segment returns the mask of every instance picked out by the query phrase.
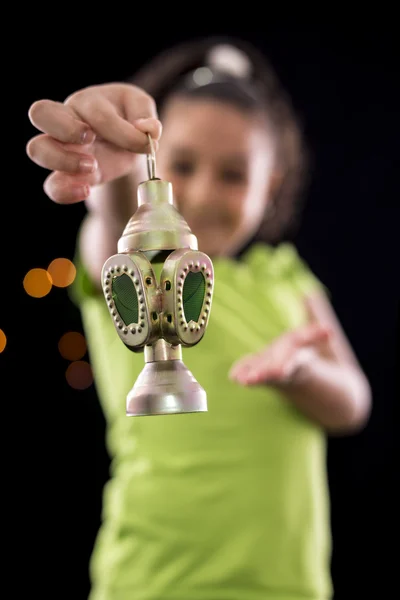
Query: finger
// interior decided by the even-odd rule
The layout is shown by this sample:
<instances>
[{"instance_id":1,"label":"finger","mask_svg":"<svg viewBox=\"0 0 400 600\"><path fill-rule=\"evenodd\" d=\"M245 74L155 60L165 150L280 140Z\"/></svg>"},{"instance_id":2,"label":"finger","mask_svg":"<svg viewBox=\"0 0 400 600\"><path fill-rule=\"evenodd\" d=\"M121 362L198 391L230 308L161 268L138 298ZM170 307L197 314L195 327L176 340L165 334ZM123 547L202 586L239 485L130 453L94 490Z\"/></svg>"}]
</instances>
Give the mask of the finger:
<instances>
[{"instance_id":1,"label":"finger","mask_svg":"<svg viewBox=\"0 0 400 600\"><path fill-rule=\"evenodd\" d=\"M140 118L142 119L137 119L133 121L134 126L138 129L144 133L149 133L154 141L155 143L160 139L162 132L162 126L161 122L157 119L151 118Z\"/></svg>"},{"instance_id":2,"label":"finger","mask_svg":"<svg viewBox=\"0 0 400 600\"><path fill-rule=\"evenodd\" d=\"M147 135L125 119L119 115L114 105L106 98L97 96L96 98L90 97L82 98L79 103L74 104L74 108L82 119L90 125L94 132L104 140L117 146L122 149L137 153L149 153L149 143Z\"/></svg>"},{"instance_id":3,"label":"finger","mask_svg":"<svg viewBox=\"0 0 400 600\"><path fill-rule=\"evenodd\" d=\"M83 176L85 175L72 175L61 172L55 172L48 176L45 181L43 187L45 192L50 199L59 204L71 204L86 200L90 194L91 186L96 184L96 175L94 174Z\"/></svg>"},{"instance_id":4,"label":"finger","mask_svg":"<svg viewBox=\"0 0 400 600\"><path fill-rule=\"evenodd\" d=\"M244 359L234 367L233 374L233 378L244 385L264 383L283 380L290 374L292 367L293 357L298 351L286 334L274 342L266 347L260 352L249 356Z\"/></svg>"},{"instance_id":5,"label":"finger","mask_svg":"<svg viewBox=\"0 0 400 600\"><path fill-rule=\"evenodd\" d=\"M250 372L249 377L250 382L259 383L289 383L302 378L309 365L316 358L315 349L308 347L294 348L287 345L284 351L282 348L271 357L259 365L255 366L254 372Z\"/></svg>"},{"instance_id":6,"label":"finger","mask_svg":"<svg viewBox=\"0 0 400 600\"><path fill-rule=\"evenodd\" d=\"M287 379L288 375L283 367L278 365L267 365L260 363L256 363L250 368L246 370L238 372L231 379L242 385L251 385L264 384L272 382L276 382Z\"/></svg>"},{"instance_id":7,"label":"finger","mask_svg":"<svg viewBox=\"0 0 400 600\"><path fill-rule=\"evenodd\" d=\"M77 144L89 144L94 141L95 135L88 125L79 118L72 108L63 104L49 100L39 100L32 104L28 112L28 115L31 122L39 131L45 133L61 142Z\"/></svg>"},{"instance_id":8,"label":"finger","mask_svg":"<svg viewBox=\"0 0 400 600\"><path fill-rule=\"evenodd\" d=\"M273 370L265 352L262 352L244 357L234 364L229 373L229 378L243 385L253 384L261 382L268 373L268 367L272 374Z\"/></svg>"},{"instance_id":9,"label":"finger","mask_svg":"<svg viewBox=\"0 0 400 600\"><path fill-rule=\"evenodd\" d=\"M31 139L28 143L26 149L28 155L34 163L44 168L54 171L61 171L78 174L93 173L97 167L97 162L93 155L75 152L70 150L67 150L63 144L46 134L42 134Z\"/></svg>"},{"instance_id":10,"label":"finger","mask_svg":"<svg viewBox=\"0 0 400 600\"><path fill-rule=\"evenodd\" d=\"M229 372L229 378L234 379L241 376L248 371L251 365L254 360L255 355L253 354L251 355L247 355L241 358L233 364Z\"/></svg>"},{"instance_id":11,"label":"finger","mask_svg":"<svg viewBox=\"0 0 400 600\"><path fill-rule=\"evenodd\" d=\"M129 122L133 123L135 127L145 134L150 134L153 142L154 150L157 151L159 146L158 142L162 133L162 125L157 116L157 108L156 103L150 95L144 94L137 94L137 91L131 86L124 88L123 97L124 111ZM149 144L145 152L151 152L151 148Z\"/></svg>"},{"instance_id":12,"label":"finger","mask_svg":"<svg viewBox=\"0 0 400 600\"><path fill-rule=\"evenodd\" d=\"M156 103L152 96L142 92L138 94L138 88L131 86L127 86L123 88L121 98L123 105L125 115L128 121L134 124L138 129L144 133L149 133L154 141L160 140L162 130L162 125L158 118Z\"/></svg>"},{"instance_id":13,"label":"finger","mask_svg":"<svg viewBox=\"0 0 400 600\"><path fill-rule=\"evenodd\" d=\"M161 122L156 119L150 118L148 119L138 119L133 122L134 126L139 130L146 134L150 134L155 152L157 152L159 145L158 141L161 136L162 128ZM151 153L151 147L149 142L145 150L147 153Z\"/></svg>"},{"instance_id":14,"label":"finger","mask_svg":"<svg viewBox=\"0 0 400 600\"><path fill-rule=\"evenodd\" d=\"M263 383L276 382L285 379L288 375L288 366L285 367L284 363L272 361L264 361L260 358L244 373L240 375L240 382L246 385L255 385Z\"/></svg>"},{"instance_id":15,"label":"finger","mask_svg":"<svg viewBox=\"0 0 400 600\"><path fill-rule=\"evenodd\" d=\"M301 347L305 346L314 345L321 342L326 340L332 333L331 329L329 327L318 324L309 324L290 333L291 340L297 347Z\"/></svg>"}]
</instances>

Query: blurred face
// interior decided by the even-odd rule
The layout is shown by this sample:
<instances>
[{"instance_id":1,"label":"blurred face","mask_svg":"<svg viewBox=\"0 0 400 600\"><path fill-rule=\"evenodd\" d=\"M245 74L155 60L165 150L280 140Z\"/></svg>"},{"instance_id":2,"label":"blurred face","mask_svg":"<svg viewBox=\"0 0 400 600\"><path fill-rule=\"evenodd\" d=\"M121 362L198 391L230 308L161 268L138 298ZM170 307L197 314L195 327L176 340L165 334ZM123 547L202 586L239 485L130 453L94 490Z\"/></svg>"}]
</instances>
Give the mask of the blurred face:
<instances>
[{"instance_id":1,"label":"blurred face","mask_svg":"<svg viewBox=\"0 0 400 600\"><path fill-rule=\"evenodd\" d=\"M177 207L198 239L199 249L212 256L231 254L241 247L256 231L263 217L271 185L273 166L273 143L266 126L260 118L252 117L227 103L203 99L172 99L162 116L163 131L157 155L157 175L172 183Z\"/></svg>"}]
</instances>

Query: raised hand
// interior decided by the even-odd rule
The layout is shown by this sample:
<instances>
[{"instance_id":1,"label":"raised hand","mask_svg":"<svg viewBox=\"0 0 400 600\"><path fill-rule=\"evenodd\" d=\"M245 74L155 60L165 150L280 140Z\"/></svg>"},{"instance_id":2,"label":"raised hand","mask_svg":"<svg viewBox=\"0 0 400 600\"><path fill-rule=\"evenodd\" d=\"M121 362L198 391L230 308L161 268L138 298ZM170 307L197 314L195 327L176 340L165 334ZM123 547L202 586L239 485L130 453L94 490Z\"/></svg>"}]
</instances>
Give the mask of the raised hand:
<instances>
[{"instance_id":1,"label":"raised hand","mask_svg":"<svg viewBox=\"0 0 400 600\"><path fill-rule=\"evenodd\" d=\"M84 200L89 196L91 186L111 181L125 175L133 168L136 156L150 151L147 133L152 136L156 151L161 133L161 124L157 117L156 107L153 98L139 88L128 84L105 84L85 88L74 93L62 103L46 99L36 101L29 109L29 117L32 123L41 133L29 140L26 150L31 160L40 166L51 171L44 184L45 193L54 201L60 203L72 203Z\"/></svg>"},{"instance_id":2,"label":"raised hand","mask_svg":"<svg viewBox=\"0 0 400 600\"><path fill-rule=\"evenodd\" d=\"M268 383L286 383L292 381L297 377L301 377L301 373L304 367L317 356L317 346L328 339L331 334L331 328L313 323L288 332L279 337L258 353L245 356L235 363L230 372L230 378L244 385L250 385Z\"/></svg>"}]
</instances>

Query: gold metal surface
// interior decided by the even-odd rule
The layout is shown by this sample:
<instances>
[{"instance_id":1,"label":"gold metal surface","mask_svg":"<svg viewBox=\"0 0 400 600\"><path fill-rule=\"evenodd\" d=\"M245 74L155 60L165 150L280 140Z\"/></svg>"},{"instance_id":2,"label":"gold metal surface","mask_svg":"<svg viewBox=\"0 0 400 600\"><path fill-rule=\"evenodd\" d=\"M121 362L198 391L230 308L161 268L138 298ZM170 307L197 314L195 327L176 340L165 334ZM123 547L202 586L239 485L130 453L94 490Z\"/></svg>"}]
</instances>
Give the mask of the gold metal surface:
<instances>
[{"instance_id":1,"label":"gold metal surface","mask_svg":"<svg viewBox=\"0 0 400 600\"><path fill-rule=\"evenodd\" d=\"M143 182L138 187L138 208L129 221L118 243L118 252L128 254L134 251L165 250L172 250L178 248L185 248L198 249L197 239L184 219L174 205L172 186L170 182L155 179Z\"/></svg>"},{"instance_id":2,"label":"gold metal surface","mask_svg":"<svg viewBox=\"0 0 400 600\"><path fill-rule=\"evenodd\" d=\"M147 159L148 175L149 180L155 179L156 175L156 158L153 141L150 135L151 134L147 134L151 151L150 154L147 155Z\"/></svg>"},{"instance_id":3,"label":"gold metal surface","mask_svg":"<svg viewBox=\"0 0 400 600\"><path fill-rule=\"evenodd\" d=\"M174 346L165 341L165 339L160 338L150 345L147 345L144 350L144 357L146 363L153 362L171 360L182 360L182 348L179 344Z\"/></svg>"},{"instance_id":4,"label":"gold metal surface","mask_svg":"<svg viewBox=\"0 0 400 600\"><path fill-rule=\"evenodd\" d=\"M137 192L138 208L128 222L118 242L118 253L110 257L103 266L102 277L103 292L117 333L127 348L135 352L143 352L145 364L133 387L126 397L126 414L130 416L161 415L194 412L207 412L207 397L205 391L182 361L182 346L190 347L200 342L205 333L209 318L214 284L213 264L208 256L198 250L197 238L175 206L171 182L156 178L156 158L152 139L149 134L150 152L147 156L148 180L139 184ZM184 283L189 273L200 273L203 277L194 292L204 293L204 298L195 314L196 322L186 320ZM118 306L126 321L138 318L136 323L125 322L117 310ZM124 279L118 282L114 279L123 275Z\"/></svg>"}]
</instances>

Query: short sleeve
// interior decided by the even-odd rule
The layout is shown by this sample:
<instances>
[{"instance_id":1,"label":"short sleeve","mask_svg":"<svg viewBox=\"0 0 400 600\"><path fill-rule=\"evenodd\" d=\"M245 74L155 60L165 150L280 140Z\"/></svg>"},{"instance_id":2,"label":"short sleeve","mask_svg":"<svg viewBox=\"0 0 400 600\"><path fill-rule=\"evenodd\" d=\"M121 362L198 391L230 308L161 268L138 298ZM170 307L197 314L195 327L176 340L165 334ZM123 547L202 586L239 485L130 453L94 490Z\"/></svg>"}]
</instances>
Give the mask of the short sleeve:
<instances>
[{"instance_id":1,"label":"short sleeve","mask_svg":"<svg viewBox=\"0 0 400 600\"><path fill-rule=\"evenodd\" d=\"M79 252L75 253L74 263L76 268L76 277L69 290L71 301L76 305L80 312L87 345L90 362L93 371L96 390L106 415L112 418L115 412L119 412L123 409L125 398L131 384L131 376L133 368L132 361L132 352L123 345L116 331L103 294L99 287L94 284L80 259ZM117 405L113 402L117 399Z\"/></svg>"},{"instance_id":2,"label":"short sleeve","mask_svg":"<svg viewBox=\"0 0 400 600\"><path fill-rule=\"evenodd\" d=\"M283 243L275 251L274 266L283 276L288 279L295 288L303 295L308 295L318 291L328 293L326 287L312 270L304 259L300 255L298 251L294 245L289 243Z\"/></svg>"},{"instance_id":3,"label":"short sleeve","mask_svg":"<svg viewBox=\"0 0 400 600\"><path fill-rule=\"evenodd\" d=\"M274 247L261 243L255 244L247 254L245 260L255 274L263 273L268 286L271 281L291 284L290 288L301 295L308 295L317 291L321 291L328 294L326 287L312 270L304 259L300 255L296 247L290 243L286 242Z\"/></svg>"},{"instance_id":4,"label":"short sleeve","mask_svg":"<svg viewBox=\"0 0 400 600\"><path fill-rule=\"evenodd\" d=\"M76 275L74 280L69 289L69 295L72 302L79 308L81 307L85 299L89 298L98 297L100 294L100 289L96 287L93 281L90 277L82 262L78 249L76 249L73 262L76 269Z\"/></svg>"}]
</instances>

